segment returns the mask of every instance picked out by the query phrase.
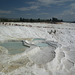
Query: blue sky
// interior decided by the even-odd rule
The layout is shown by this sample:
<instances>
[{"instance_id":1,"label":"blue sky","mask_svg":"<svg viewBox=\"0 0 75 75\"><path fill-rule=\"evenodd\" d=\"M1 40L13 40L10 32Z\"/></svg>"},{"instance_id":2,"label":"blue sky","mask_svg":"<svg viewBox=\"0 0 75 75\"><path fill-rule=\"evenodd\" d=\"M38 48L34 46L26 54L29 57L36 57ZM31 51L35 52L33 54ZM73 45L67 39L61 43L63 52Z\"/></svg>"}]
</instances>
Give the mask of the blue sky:
<instances>
[{"instance_id":1,"label":"blue sky","mask_svg":"<svg viewBox=\"0 0 75 75\"><path fill-rule=\"evenodd\" d=\"M19 17L28 18L38 18L45 19L49 19L53 17L55 17L59 19L62 19L68 21L75 21L75 0L0 0L0 17L13 18L21 18Z\"/></svg>"}]
</instances>

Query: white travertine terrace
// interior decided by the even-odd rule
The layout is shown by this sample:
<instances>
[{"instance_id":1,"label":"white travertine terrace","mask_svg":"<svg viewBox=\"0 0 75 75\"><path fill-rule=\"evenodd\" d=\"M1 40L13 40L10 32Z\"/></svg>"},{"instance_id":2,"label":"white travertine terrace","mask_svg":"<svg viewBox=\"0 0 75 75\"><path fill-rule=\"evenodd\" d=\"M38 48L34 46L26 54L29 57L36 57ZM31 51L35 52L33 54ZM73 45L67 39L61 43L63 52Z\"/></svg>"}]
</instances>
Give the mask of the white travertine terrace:
<instances>
[{"instance_id":1,"label":"white travertine terrace","mask_svg":"<svg viewBox=\"0 0 75 75\"><path fill-rule=\"evenodd\" d=\"M36 23L16 23L12 22L10 26L8 21L7 25L3 25L1 22L0 27L0 43L2 43L6 41L13 40L28 40L28 41L33 43L33 44L37 43L37 41L33 42L32 41L33 38L41 38L46 39L45 42L51 46L45 47L33 46L26 50L22 53L17 54L13 55L11 55L9 54L7 49L1 46L0 47L0 75L75 75L75 24L73 23L66 23L58 24ZM14 26L16 25L14 24L20 25L20 26ZM22 27L21 25L25 25L23 26ZM41 40L38 41L41 42ZM30 25L32 26L29 26Z\"/></svg>"}]
</instances>

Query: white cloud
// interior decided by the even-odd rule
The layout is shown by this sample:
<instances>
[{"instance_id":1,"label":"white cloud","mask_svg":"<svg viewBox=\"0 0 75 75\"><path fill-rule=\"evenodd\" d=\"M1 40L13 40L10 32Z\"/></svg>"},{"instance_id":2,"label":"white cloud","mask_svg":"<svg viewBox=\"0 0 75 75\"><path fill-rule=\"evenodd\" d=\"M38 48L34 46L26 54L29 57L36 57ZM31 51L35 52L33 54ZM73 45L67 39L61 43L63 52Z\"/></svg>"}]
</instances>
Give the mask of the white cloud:
<instances>
[{"instance_id":1,"label":"white cloud","mask_svg":"<svg viewBox=\"0 0 75 75\"><path fill-rule=\"evenodd\" d=\"M61 13L54 15L58 18L60 18L67 21L71 21L75 20L75 3L72 3L66 7L67 8L62 11L61 12ZM69 0L69 1L70 1L71 0Z\"/></svg>"},{"instance_id":2,"label":"white cloud","mask_svg":"<svg viewBox=\"0 0 75 75\"><path fill-rule=\"evenodd\" d=\"M34 10L38 9L40 7L35 5L34 6L26 7L18 8L17 10L23 11Z\"/></svg>"},{"instance_id":3,"label":"white cloud","mask_svg":"<svg viewBox=\"0 0 75 75\"><path fill-rule=\"evenodd\" d=\"M33 5L34 3L34 5L38 3L36 2L27 2L27 4L29 4Z\"/></svg>"},{"instance_id":4,"label":"white cloud","mask_svg":"<svg viewBox=\"0 0 75 75\"><path fill-rule=\"evenodd\" d=\"M32 15L30 14L26 14L27 15ZM24 15L25 15L25 14L24 14Z\"/></svg>"},{"instance_id":5,"label":"white cloud","mask_svg":"<svg viewBox=\"0 0 75 75\"><path fill-rule=\"evenodd\" d=\"M0 14L10 14L11 12L12 11L0 10Z\"/></svg>"},{"instance_id":6,"label":"white cloud","mask_svg":"<svg viewBox=\"0 0 75 75\"><path fill-rule=\"evenodd\" d=\"M40 2L44 4L45 5L54 4L58 4L58 5L66 2L73 1L75 0L37 0Z\"/></svg>"},{"instance_id":7,"label":"white cloud","mask_svg":"<svg viewBox=\"0 0 75 75\"><path fill-rule=\"evenodd\" d=\"M66 10L64 10L63 15L75 15L75 3L72 3L68 6L70 7Z\"/></svg>"},{"instance_id":8,"label":"white cloud","mask_svg":"<svg viewBox=\"0 0 75 75\"><path fill-rule=\"evenodd\" d=\"M16 10L24 11L37 10L43 11L39 9L41 9L42 6L43 10L45 6L48 7L52 7L49 5L53 4L62 6L63 4L63 9L61 8L62 9L60 13L58 14L57 12L54 14L49 13L51 14L48 13L50 12L46 13L42 12L44 13L38 13L37 15L44 17L45 16L45 18L48 17L54 16L58 18L60 18L64 20L74 20L75 18L75 3L73 3L75 0L37 0L33 2L31 1L32 2L27 2L28 5L29 3L29 7L25 7L19 8ZM68 2L71 4L68 5L67 1ZM67 3L67 6L65 6L66 4ZM29 15L31 14L26 14ZM73 1L73 2L72 3L72 1ZM44 6L44 7L43 8L43 6ZM65 9L64 10L64 8L65 8ZM47 10L48 10L48 9L47 8ZM44 15L44 16L43 16L43 15Z\"/></svg>"},{"instance_id":9,"label":"white cloud","mask_svg":"<svg viewBox=\"0 0 75 75\"><path fill-rule=\"evenodd\" d=\"M62 5L66 2L73 1L75 0L36 0L36 1L24 2L32 6L28 7L23 7L16 9L18 10L23 11L36 10L40 10L37 8L40 8L42 6L47 6L51 7L48 5L53 4Z\"/></svg>"},{"instance_id":10,"label":"white cloud","mask_svg":"<svg viewBox=\"0 0 75 75\"><path fill-rule=\"evenodd\" d=\"M50 4L54 1L50 0L38 0L39 2L47 4Z\"/></svg>"},{"instance_id":11,"label":"white cloud","mask_svg":"<svg viewBox=\"0 0 75 75\"><path fill-rule=\"evenodd\" d=\"M71 9L75 9L75 3L72 3L70 6Z\"/></svg>"},{"instance_id":12,"label":"white cloud","mask_svg":"<svg viewBox=\"0 0 75 75\"><path fill-rule=\"evenodd\" d=\"M37 14L40 15L48 15L50 13L39 13L41 14Z\"/></svg>"},{"instance_id":13,"label":"white cloud","mask_svg":"<svg viewBox=\"0 0 75 75\"><path fill-rule=\"evenodd\" d=\"M69 9L65 10L61 13L56 15L56 17L58 17L64 20L69 21L73 21L75 18L75 11L72 9Z\"/></svg>"}]
</instances>

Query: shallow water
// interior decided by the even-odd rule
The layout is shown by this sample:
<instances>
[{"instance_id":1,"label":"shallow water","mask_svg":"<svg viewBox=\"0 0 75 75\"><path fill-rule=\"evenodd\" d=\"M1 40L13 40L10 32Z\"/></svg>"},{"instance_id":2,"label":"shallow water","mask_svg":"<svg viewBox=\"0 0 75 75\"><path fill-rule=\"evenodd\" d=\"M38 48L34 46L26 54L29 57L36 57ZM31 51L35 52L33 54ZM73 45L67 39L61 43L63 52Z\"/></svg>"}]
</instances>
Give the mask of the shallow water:
<instances>
[{"instance_id":1,"label":"shallow water","mask_svg":"<svg viewBox=\"0 0 75 75\"><path fill-rule=\"evenodd\" d=\"M8 48L8 53L13 55L14 54L21 53L25 51L28 47L23 46L22 43L23 42L3 42L5 43L0 43L0 46L2 46L6 48L7 50Z\"/></svg>"},{"instance_id":2,"label":"shallow water","mask_svg":"<svg viewBox=\"0 0 75 75\"><path fill-rule=\"evenodd\" d=\"M35 38L31 41L37 46L42 47L46 47L50 46L57 47L57 44L59 43L52 41L46 41L46 39L40 38Z\"/></svg>"}]
</instances>

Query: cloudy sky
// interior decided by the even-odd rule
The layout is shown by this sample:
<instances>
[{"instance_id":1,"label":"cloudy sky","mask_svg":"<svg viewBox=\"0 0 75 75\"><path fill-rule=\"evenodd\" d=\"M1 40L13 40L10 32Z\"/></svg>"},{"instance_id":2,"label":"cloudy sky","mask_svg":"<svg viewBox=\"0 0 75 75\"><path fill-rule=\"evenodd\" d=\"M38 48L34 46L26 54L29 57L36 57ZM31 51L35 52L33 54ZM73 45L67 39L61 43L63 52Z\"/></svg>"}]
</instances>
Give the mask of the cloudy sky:
<instances>
[{"instance_id":1,"label":"cloudy sky","mask_svg":"<svg viewBox=\"0 0 75 75\"><path fill-rule=\"evenodd\" d=\"M24 18L38 18L45 19L49 19L53 17L55 17L59 19L62 19L68 21L75 21L75 0L0 0L0 17L15 18L23 17Z\"/></svg>"}]
</instances>

